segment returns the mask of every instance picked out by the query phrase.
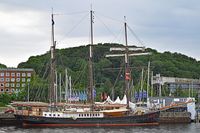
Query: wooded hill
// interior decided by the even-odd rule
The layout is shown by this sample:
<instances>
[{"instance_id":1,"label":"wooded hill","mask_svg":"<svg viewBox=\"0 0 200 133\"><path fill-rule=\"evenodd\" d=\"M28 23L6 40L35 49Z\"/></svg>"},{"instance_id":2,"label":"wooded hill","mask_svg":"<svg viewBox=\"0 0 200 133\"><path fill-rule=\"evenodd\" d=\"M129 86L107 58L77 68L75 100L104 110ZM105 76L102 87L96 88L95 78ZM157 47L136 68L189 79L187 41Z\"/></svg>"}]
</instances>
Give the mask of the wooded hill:
<instances>
[{"instance_id":1,"label":"wooded hill","mask_svg":"<svg viewBox=\"0 0 200 133\"><path fill-rule=\"evenodd\" d=\"M0 63L0 68L7 68L7 66L3 64Z\"/></svg>"},{"instance_id":2,"label":"wooded hill","mask_svg":"<svg viewBox=\"0 0 200 133\"><path fill-rule=\"evenodd\" d=\"M134 86L139 86L141 79L141 72L143 67L144 71L144 82L147 78L147 66L149 60L151 63L151 70L155 74L159 73L163 76L177 77L184 78L194 78L198 79L200 76L200 62L192 58L185 55L179 53L175 53L167 52L161 53L153 49L149 48L145 51L153 53L151 55L145 56L140 56L130 57L130 65L132 74L133 82ZM110 53L110 47L119 47L123 45L117 44L110 44L106 43L104 44L98 44L93 47L93 55L94 73L94 77L95 85L99 92L103 92L104 91L110 94L111 92L111 88L114 87L116 95L120 95L123 93L124 79L124 58L122 57L105 58L105 55ZM87 46L73 47L75 48L57 49L56 52L56 63L58 73L62 73L62 81L66 80L65 79L65 70L67 67L68 75L72 75L72 80L73 88L79 90L87 88L88 84L88 59L89 49L88 44ZM30 57L27 62L23 62L18 65L19 68L33 68L38 76L43 79L47 79L49 71L50 60L50 56L49 52L42 55L34 56ZM43 86L44 84L37 79L37 83ZM64 81L62 84L64 85ZM49 85L45 85L47 87Z\"/></svg>"}]
</instances>

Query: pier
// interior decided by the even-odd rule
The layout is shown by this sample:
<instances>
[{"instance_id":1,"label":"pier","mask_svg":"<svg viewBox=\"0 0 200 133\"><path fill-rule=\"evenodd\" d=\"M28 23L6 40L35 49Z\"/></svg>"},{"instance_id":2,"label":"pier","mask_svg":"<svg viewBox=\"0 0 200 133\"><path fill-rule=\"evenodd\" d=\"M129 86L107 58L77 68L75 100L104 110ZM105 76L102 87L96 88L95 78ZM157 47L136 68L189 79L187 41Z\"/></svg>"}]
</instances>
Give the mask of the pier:
<instances>
[{"instance_id":1,"label":"pier","mask_svg":"<svg viewBox=\"0 0 200 133\"><path fill-rule=\"evenodd\" d=\"M7 113L0 113L0 126L19 126L20 124L20 122L15 119L14 114L9 113L5 114Z\"/></svg>"},{"instance_id":2,"label":"pier","mask_svg":"<svg viewBox=\"0 0 200 133\"><path fill-rule=\"evenodd\" d=\"M200 110L199 109L195 112L197 113L195 122L198 123L200 123Z\"/></svg>"}]
</instances>

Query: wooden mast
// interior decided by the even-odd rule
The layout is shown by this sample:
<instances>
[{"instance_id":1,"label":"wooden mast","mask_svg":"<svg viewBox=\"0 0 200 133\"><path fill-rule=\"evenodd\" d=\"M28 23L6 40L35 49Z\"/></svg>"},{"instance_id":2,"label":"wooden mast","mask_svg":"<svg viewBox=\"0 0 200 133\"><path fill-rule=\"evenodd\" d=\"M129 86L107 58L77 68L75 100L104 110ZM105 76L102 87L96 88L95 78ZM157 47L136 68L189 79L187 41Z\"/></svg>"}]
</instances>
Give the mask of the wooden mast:
<instances>
[{"instance_id":1,"label":"wooden mast","mask_svg":"<svg viewBox=\"0 0 200 133\"><path fill-rule=\"evenodd\" d=\"M127 33L127 27L126 18L124 15L124 20L125 20L124 24L125 32L125 93L127 97L127 108L129 108L129 100L130 102L129 98L130 100L129 91L129 86L131 78L130 75L131 77L129 66L129 52L128 48Z\"/></svg>"},{"instance_id":2,"label":"wooden mast","mask_svg":"<svg viewBox=\"0 0 200 133\"><path fill-rule=\"evenodd\" d=\"M149 60L148 65L148 69L147 82L147 101L149 97L149 83L150 79L149 81L150 75L150 64L151 66L150 62Z\"/></svg>"},{"instance_id":3,"label":"wooden mast","mask_svg":"<svg viewBox=\"0 0 200 133\"><path fill-rule=\"evenodd\" d=\"M67 68L65 71L65 81L66 79L65 86L65 101L68 102L68 94L69 96L68 91L68 81Z\"/></svg>"},{"instance_id":4,"label":"wooden mast","mask_svg":"<svg viewBox=\"0 0 200 133\"><path fill-rule=\"evenodd\" d=\"M90 22L91 36L91 43L89 47L89 91L88 95L89 93L89 98L88 100L91 104L93 110L94 103L93 88L93 69L92 58L93 54L92 52L93 38L93 12L91 8L90 15Z\"/></svg>"},{"instance_id":5,"label":"wooden mast","mask_svg":"<svg viewBox=\"0 0 200 133\"><path fill-rule=\"evenodd\" d=\"M51 17L52 21L52 25L51 30L52 30L51 37L52 38L51 43L52 43L51 46L50 50L51 52L51 57L50 72L50 93L49 97L51 105L53 103L55 104L56 93L55 92L55 84L56 86L55 79L55 51L56 43L54 39L54 23L55 25L54 20L54 15L52 12Z\"/></svg>"},{"instance_id":6,"label":"wooden mast","mask_svg":"<svg viewBox=\"0 0 200 133\"><path fill-rule=\"evenodd\" d=\"M127 32L127 26L126 19L124 16L125 21L124 21L125 37L125 47L122 47L110 48L110 51L124 51L124 53L120 54L107 54L106 57L124 57L125 61L125 78L124 76L125 82L125 93L127 97L127 108L129 108L130 94L130 86L131 76L129 64L129 57L133 56L148 55L152 53L145 52L145 47L128 47Z\"/></svg>"}]
</instances>

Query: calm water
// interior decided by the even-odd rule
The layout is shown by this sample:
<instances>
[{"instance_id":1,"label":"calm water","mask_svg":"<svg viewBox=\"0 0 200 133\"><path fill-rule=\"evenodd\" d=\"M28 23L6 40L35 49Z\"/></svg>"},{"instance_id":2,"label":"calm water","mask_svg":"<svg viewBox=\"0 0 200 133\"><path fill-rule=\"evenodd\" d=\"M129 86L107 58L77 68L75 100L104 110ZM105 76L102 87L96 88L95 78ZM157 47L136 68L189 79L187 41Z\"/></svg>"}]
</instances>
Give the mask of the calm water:
<instances>
[{"instance_id":1,"label":"calm water","mask_svg":"<svg viewBox=\"0 0 200 133\"><path fill-rule=\"evenodd\" d=\"M200 124L193 123L191 124L180 124L166 125L162 125L154 127L135 127L117 128L77 128L31 128L25 129L13 127L0 127L0 133L200 133Z\"/></svg>"}]
</instances>

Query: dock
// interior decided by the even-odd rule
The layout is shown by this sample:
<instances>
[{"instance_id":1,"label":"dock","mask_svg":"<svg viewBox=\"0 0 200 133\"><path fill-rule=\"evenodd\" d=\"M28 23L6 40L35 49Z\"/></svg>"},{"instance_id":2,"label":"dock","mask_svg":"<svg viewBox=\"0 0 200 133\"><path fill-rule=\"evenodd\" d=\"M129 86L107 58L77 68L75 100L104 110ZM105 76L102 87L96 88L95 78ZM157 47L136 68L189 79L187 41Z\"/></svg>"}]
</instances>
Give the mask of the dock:
<instances>
[{"instance_id":1,"label":"dock","mask_svg":"<svg viewBox=\"0 0 200 133\"><path fill-rule=\"evenodd\" d=\"M9 114L4 113L0 113L0 126L19 126L20 124L20 122L15 119L14 114L8 113Z\"/></svg>"},{"instance_id":2,"label":"dock","mask_svg":"<svg viewBox=\"0 0 200 133\"><path fill-rule=\"evenodd\" d=\"M200 110L198 110L197 113L195 122L198 123L200 123Z\"/></svg>"}]
</instances>

